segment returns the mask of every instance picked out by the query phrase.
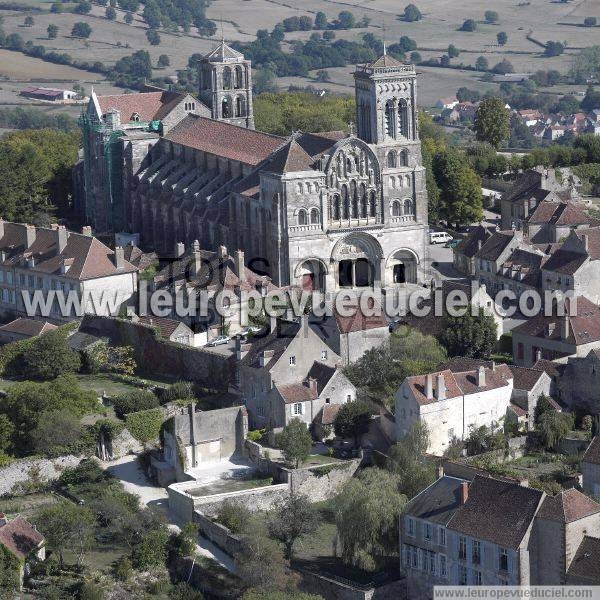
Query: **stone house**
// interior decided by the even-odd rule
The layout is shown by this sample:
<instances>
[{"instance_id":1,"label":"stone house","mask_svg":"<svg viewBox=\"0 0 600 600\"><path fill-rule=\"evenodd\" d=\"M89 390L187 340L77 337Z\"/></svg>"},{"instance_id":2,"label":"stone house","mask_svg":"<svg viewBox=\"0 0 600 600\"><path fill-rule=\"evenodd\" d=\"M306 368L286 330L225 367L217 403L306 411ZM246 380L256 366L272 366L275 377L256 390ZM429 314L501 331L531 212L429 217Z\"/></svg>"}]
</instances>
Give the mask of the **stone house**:
<instances>
[{"instance_id":1,"label":"stone house","mask_svg":"<svg viewBox=\"0 0 600 600\"><path fill-rule=\"evenodd\" d=\"M0 545L8 552L15 557L18 564L18 575L20 587L22 588L24 578L29 572L32 563L45 560L46 554L45 539L40 532L24 518L19 515L9 521L4 514L0 512Z\"/></svg>"},{"instance_id":2,"label":"stone house","mask_svg":"<svg viewBox=\"0 0 600 600\"><path fill-rule=\"evenodd\" d=\"M428 427L430 441L427 452L438 455L442 455L454 439L465 440L469 435L471 428L482 426L497 427L510 405L513 388L513 376L507 365L493 365L489 368L482 366L476 369L463 372L453 372L448 369L424 375L406 378L395 395L395 405L396 431L398 440L408 433L413 423L422 422Z\"/></svg>"},{"instance_id":3,"label":"stone house","mask_svg":"<svg viewBox=\"0 0 600 600\"><path fill-rule=\"evenodd\" d=\"M579 564L584 555L581 549L588 547L598 534L600 523L600 505L575 489L565 490L555 496L512 482L478 475L471 481L444 476L408 502L400 518L401 561L413 597L430 598L432 585L565 585L582 573Z\"/></svg>"},{"instance_id":4,"label":"stone house","mask_svg":"<svg viewBox=\"0 0 600 600\"><path fill-rule=\"evenodd\" d=\"M471 276L475 276L475 256L482 246L492 234L495 230L495 228L486 227L480 224L471 229L468 235L463 239L453 249L453 264L455 269L464 275Z\"/></svg>"},{"instance_id":5,"label":"stone house","mask_svg":"<svg viewBox=\"0 0 600 600\"><path fill-rule=\"evenodd\" d=\"M389 325L380 306L373 307L374 316L366 316L359 305L353 316L341 316L334 306L333 315L329 316L318 317L313 314L309 317L310 326L333 351L341 357L343 366L359 360L367 350L382 346L388 339L390 334Z\"/></svg>"},{"instance_id":6,"label":"stone house","mask_svg":"<svg viewBox=\"0 0 600 600\"><path fill-rule=\"evenodd\" d=\"M600 347L600 308L583 296L570 300L577 303L576 315L570 315L568 308L563 316L559 317L540 314L527 320L512 331L512 339L513 361L517 366L531 366L540 359L547 359L566 363L568 357L582 357L587 355L589 351Z\"/></svg>"},{"instance_id":7,"label":"stone house","mask_svg":"<svg viewBox=\"0 0 600 600\"><path fill-rule=\"evenodd\" d=\"M56 325L45 321L30 319L20 317L15 320L0 326L0 344L5 344L42 335L56 328Z\"/></svg>"},{"instance_id":8,"label":"stone house","mask_svg":"<svg viewBox=\"0 0 600 600\"><path fill-rule=\"evenodd\" d=\"M156 328L160 334L160 337L169 341L195 347L205 346L208 341L208 334L206 330L195 333L185 322L163 317L155 317L149 316L141 317L133 316L132 321L151 327Z\"/></svg>"},{"instance_id":9,"label":"stone house","mask_svg":"<svg viewBox=\"0 0 600 600\"><path fill-rule=\"evenodd\" d=\"M594 415L600 415L600 405L598 393L600 386L600 348L590 350L587 355L568 357L557 386L560 400L571 410L580 411Z\"/></svg>"},{"instance_id":10,"label":"stone house","mask_svg":"<svg viewBox=\"0 0 600 600\"><path fill-rule=\"evenodd\" d=\"M509 367L513 375L513 392L511 402L514 407L520 408L524 413L526 429L533 429L534 423L535 409L537 405L538 398L543 394L549 397L551 393L551 389L552 381L550 377L545 371L511 365Z\"/></svg>"},{"instance_id":11,"label":"stone house","mask_svg":"<svg viewBox=\"0 0 600 600\"><path fill-rule=\"evenodd\" d=\"M552 243L557 243L570 235L571 231L589 228L597 224L597 221L589 216L582 206L574 202L544 200L539 203L524 225L525 231L530 241L535 244Z\"/></svg>"},{"instance_id":12,"label":"stone house","mask_svg":"<svg viewBox=\"0 0 600 600\"><path fill-rule=\"evenodd\" d=\"M245 439L248 431L248 420L245 407L239 406L206 411L197 410L193 402L166 420L163 426L162 452L152 459L151 471L161 486L166 486L175 481L183 481L194 478L193 470L198 467L203 467L223 460L227 460L243 455Z\"/></svg>"},{"instance_id":13,"label":"stone house","mask_svg":"<svg viewBox=\"0 0 600 600\"><path fill-rule=\"evenodd\" d=\"M272 331L260 337L253 338L249 344L240 345L237 353L238 363L238 384L241 397L248 410L250 425L253 429L285 424L282 414L271 414L271 399L282 394L273 388L284 389L286 385L304 386L303 394L314 395L314 386L312 393L307 378L316 361L333 369L341 363L340 358L314 331L308 324L308 320L305 315L298 321L277 320L276 324ZM303 401L307 410L310 397ZM295 403L291 403L288 409L293 411ZM319 412L315 410L314 417Z\"/></svg>"},{"instance_id":14,"label":"stone house","mask_svg":"<svg viewBox=\"0 0 600 600\"><path fill-rule=\"evenodd\" d=\"M600 499L600 437L595 436L590 443L583 456L581 465L582 475L582 486L585 493Z\"/></svg>"},{"instance_id":15,"label":"stone house","mask_svg":"<svg viewBox=\"0 0 600 600\"><path fill-rule=\"evenodd\" d=\"M44 318L51 322L62 323L81 317L86 313L108 316L130 301L137 291L137 269L124 259L123 249L118 247L113 251L91 235L90 227L85 227L82 234L66 230L64 226L54 224L49 228L37 227L28 224L7 222L0 219L0 315L5 318L14 318L18 316ZM29 314L23 297L24 293L31 300L35 292L41 293L45 301L37 306L34 314ZM71 293L75 296L73 303L64 302L64 311L56 298L62 293L67 302Z\"/></svg>"}]
</instances>

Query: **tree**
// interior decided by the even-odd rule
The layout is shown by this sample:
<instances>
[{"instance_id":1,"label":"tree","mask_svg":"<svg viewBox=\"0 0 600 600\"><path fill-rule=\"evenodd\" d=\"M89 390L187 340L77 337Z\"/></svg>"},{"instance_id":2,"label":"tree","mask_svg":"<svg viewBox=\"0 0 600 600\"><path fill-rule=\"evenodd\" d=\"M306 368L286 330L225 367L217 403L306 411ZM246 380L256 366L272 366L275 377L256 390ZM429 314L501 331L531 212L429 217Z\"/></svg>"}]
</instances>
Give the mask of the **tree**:
<instances>
[{"instance_id":1,"label":"tree","mask_svg":"<svg viewBox=\"0 0 600 600\"><path fill-rule=\"evenodd\" d=\"M353 437L355 448L358 444L359 438L369 430L372 414L372 410L368 404L363 401L355 400L342 405L334 421L334 430L336 435L345 438Z\"/></svg>"},{"instance_id":2,"label":"tree","mask_svg":"<svg viewBox=\"0 0 600 600\"><path fill-rule=\"evenodd\" d=\"M506 33L502 31L497 34L497 41L500 46L504 46L507 42L508 41L508 37Z\"/></svg>"},{"instance_id":3,"label":"tree","mask_svg":"<svg viewBox=\"0 0 600 600\"><path fill-rule=\"evenodd\" d=\"M161 43L161 39L159 34L157 30L155 29L150 29L146 31L146 36L148 40L151 45L158 45Z\"/></svg>"},{"instance_id":4,"label":"tree","mask_svg":"<svg viewBox=\"0 0 600 600\"><path fill-rule=\"evenodd\" d=\"M497 74L507 74L514 73L514 68L511 62L505 59L498 63L493 67L492 71Z\"/></svg>"},{"instance_id":5,"label":"tree","mask_svg":"<svg viewBox=\"0 0 600 600\"><path fill-rule=\"evenodd\" d=\"M132 554L132 563L133 567L139 570L149 570L153 568L164 566L168 555L169 532L165 525L148 531L139 543L134 546Z\"/></svg>"},{"instance_id":6,"label":"tree","mask_svg":"<svg viewBox=\"0 0 600 600\"><path fill-rule=\"evenodd\" d=\"M545 413L554 411L554 409L546 395L543 393L538 396L536 405L534 411L534 423L537 424L540 422L541 418Z\"/></svg>"},{"instance_id":7,"label":"tree","mask_svg":"<svg viewBox=\"0 0 600 600\"><path fill-rule=\"evenodd\" d=\"M312 448L312 438L305 423L297 418L290 419L290 421L277 436L277 444L282 451L286 462L293 464L295 468L299 468L300 464L308 457Z\"/></svg>"},{"instance_id":8,"label":"tree","mask_svg":"<svg viewBox=\"0 0 600 600\"><path fill-rule=\"evenodd\" d=\"M571 115L579 110L580 106L580 103L576 96L570 94L561 97L554 109L553 112L561 112L566 115Z\"/></svg>"},{"instance_id":9,"label":"tree","mask_svg":"<svg viewBox=\"0 0 600 600\"><path fill-rule=\"evenodd\" d=\"M78 14L88 14L91 10L91 3L87 1L82 1L77 4L77 5L74 12Z\"/></svg>"},{"instance_id":10,"label":"tree","mask_svg":"<svg viewBox=\"0 0 600 600\"><path fill-rule=\"evenodd\" d=\"M584 26L587 27L595 27L597 24L597 18L595 17L586 17L584 20Z\"/></svg>"},{"instance_id":11,"label":"tree","mask_svg":"<svg viewBox=\"0 0 600 600\"><path fill-rule=\"evenodd\" d=\"M408 498L412 498L435 480L436 474L435 464L427 458L425 454L429 446L429 433L425 423L418 421L413 424L407 434L398 441L389 451L389 458L386 463L386 469L398 476L398 490Z\"/></svg>"},{"instance_id":12,"label":"tree","mask_svg":"<svg viewBox=\"0 0 600 600\"><path fill-rule=\"evenodd\" d=\"M554 448L566 437L573 426L573 421L571 415L552 410L544 413L540 418L536 428L538 435L543 446L549 450Z\"/></svg>"},{"instance_id":13,"label":"tree","mask_svg":"<svg viewBox=\"0 0 600 600\"><path fill-rule=\"evenodd\" d=\"M270 536L283 544L284 548L284 555L287 560L291 560L293 556L293 548L296 541L305 536L315 531L319 522L317 511L306 496L300 494L292 493L288 498L277 503L269 517L267 526Z\"/></svg>"},{"instance_id":14,"label":"tree","mask_svg":"<svg viewBox=\"0 0 600 600\"><path fill-rule=\"evenodd\" d=\"M0 452L4 453L10 449L12 445L12 438L15 432L15 426L8 416L4 414L0 414Z\"/></svg>"},{"instance_id":15,"label":"tree","mask_svg":"<svg viewBox=\"0 0 600 600\"><path fill-rule=\"evenodd\" d=\"M499 19L499 15L496 11L488 10L484 12L484 14L486 22L491 23L497 23Z\"/></svg>"},{"instance_id":16,"label":"tree","mask_svg":"<svg viewBox=\"0 0 600 600\"><path fill-rule=\"evenodd\" d=\"M216 520L223 525L233 533L237 534L242 532L251 514L248 508L244 505L234 500L227 499L219 505L219 507Z\"/></svg>"},{"instance_id":17,"label":"tree","mask_svg":"<svg viewBox=\"0 0 600 600\"><path fill-rule=\"evenodd\" d=\"M330 76L327 70L318 70L315 75L315 79L319 82L327 82L331 80Z\"/></svg>"},{"instance_id":18,"label":"tree","mask_svg":"<svg viewBox=\"0 0 600 600\"><path fill-rule=\"evenodd\" d=\"M85 38L89 38L92 32L92 28L88 23L84 22L77 22L72 26L71 36L76 37Z\"/></svg>"},{"instance_id":19,"label":"tree","mask_svg":"<svg viewBox=\"0 0 600 600\"><path fill-rule=\"evenodd\" d=\"M34 25L34 20L33 16L29 15L27 16L26 16L24 20L24 24L26 27L30 27Z\"/></svg>"},{"instance_id":20,"label":"tree","mask_svg":"<svg viewBox=\"0 0 600 600\"><path fill-rule=\"evenodd\" d=\"M422 61L422 57L420 53L415 51L410 54L410 59L413 64L418 64Z\"/></svg>"},{"instance_id":21,"label":"tree","mask_svg":"<svg viewBox=\"0 0 600 600\"><path fill-rule=\"evenodd\" d=\"M335 32L330 30L325 30L327 31L324 31L322 36L324 40L329 41L330 41L334 40L336 36Z\"/></svg>"},{"instance_id":22,"label":"tree","mask_svg":"<svg viewBox=\"0 0 600 600\"><path fill-rule=\"evenodd\" d=\"M405 7L405 10L403 16L404 20L408 22L413 22L418 21L422 19L422 14L418 8L414 4L410 4Z\"/></svg>"},{"instance_id":23,"label":"tree","mask_svg":"<svg viewBox=\"0 0 600 600\"><path fill-rule=\"evenodd\" d=\"M108 20L115 20L117 16L117 14L116 10L112 6L108 6L105 11L105 15Z\"/></svg>"},{"instance_id":24,"label":"tree","mask_svg":"<svg viewBox=\"0 0 600 600\"><path fill-rule=\"evenodd\" d=\"M476 61L475 66L478 71L487 71L489 67L489 65L488 61L485 57L481 56L479 56Z\"/></svg>"},{"instance_id":25,"label":"tree","mask_svg":"<svg viewBox=\"0 0 600 600\"><path fill-rule=\"evenodd\" d=\"M54 39L57 37L59 29L55 24L49 24L47 28L47 34L49 39Z\"/></svg>"},{"instance_id":26,"label":"tree","mask_svg":"<svg viewBox=\"0 0 600 600\"><path fill-rule=\"evenodd\" d=\"M115 397L112 400L113 407L116 415L121 418L130 413L136 412L158 407L159 403L158 399L151 391L142 389L135 389Z\"/></svg>"},{"instance_id":27,"label":"tree","mask_svg":"<svg viewBox=\"0 0 600 600\"><path fill-rule=\"evenodd\" d=\"M338 29L353 29L356 25L356 21L354 15L349 11L341 11L338 15L338 19L336 23Z\"/></svg>"},{"instance_id":28,"label":"tree","mask_svg":"<svg viewBox=\"0 0 600 600\"><path fill-rule=\"evenodd\" d=\"M462 31L469 32L473 32L477 29L477 25L475 21L472 19L468 19L463 22L463 23L460 29Z\"/></svg>"},{"instance_id":29,"label":"tree","mask_svg":"<svg viewBox=\"0 0 600 600\"><path fill-rule=\"evenodd\" d=\"M496 97L490 97L483 100L480 104L476 112L474 127L476 135L476 139L491 144L494 148L498 148L502 142L508 139L510 135L510 116L503 100Z\"/></svg>"},{"instance_id":30,"label":"tree","mask_svg":"<svg viewBox=\"0 0 600 600\"><path fill-rule=\"evenodd\" d=\"M59 14L63 12L63 7L61 3L54 3L51 5L50 12L55 14Z\"/></svg>"},{"instance_id":31,"label":"tree","mask_svg":"<svg viewBox=\"0 0 600 600\"><path fill-rule=\"evenodd\" d=\"M17 591L20 583L19 572L22 565L15 556L6 547L0 546L0 597L10 599L18 597Z\"/></svg>"},{"instance_id":32,"label":"tree","mask_svg":"<svg viewBox=\"0 0 600 600\"><path fill-rule=\"evenodd\" d=\"M31 437L33 444L35 450L41 453L48 453L60 448L67 450L73 444L81 437L83 430L80 419L65 409L59 410L48 411L41 414L36 427L31 433Z\"/></svg>"},{"instance_id":33,"label":"tree","mask_svg":"<svg viewBox=\"0 0 600 600\"><path fill-rule=\"evenodd\" d=\"M323 30L327 29L328 25L327 18L325 13L321 11L318 11L315 16L314 27L315 29L319 30Z\"/></svg>"},{"instance_id":34,"label":"tree","mask_svg":"<svg viewBox=\"0 0 600 600\"><path fill-rule=\"evenodd\" d=\"M81 365L79 354L69 347L66 340L67 332L62 329L56 329L32 340L23 353L20 368L20 373L33 379L46 380L78 371Z\"/></svg>"},{"instance_id":35,"label":"tree","mask_svg":"<svg viewBox=\"0 0 600 600\"><path fill-rule=\"evenodd\" d=\"M133 22L133 15L131 12L127 12L124 17L124 19L125 23L130 24Z\"/></svg>"},{"instance_id":36,"label":"tree","mask_svg":"<svg viewBox=\"0 0 600 600\"><path fill-rule=\"evenodd\" d=\"M375 571L382 559L397 551L398 537L398 517L407 499L398 492L398 479L391 473L374 467L360 471L358 475L347 482L333 502L336 518L336 524L344 563L364 570Z\"/></svg>"},{"instance_id":37,"label":"tree","mask_svg":"<svg viewBox=\"0 0 600 600\"><path fill-rule=\"evenodd\" d=\"M173 559L194 556L197 542L198 540L198 528L196 524L189 522L176 534L172 535L169 544L169 562Z\"/></svg>"},{"instance_id":38,"label":"tree","mask_svg":"<svg viewBox=\"0 0 600 600\"><path fill-rule=\"evenodd\" d=\"M38 529L45 537L49 545L58 555L61 568L64 568L64 552L69 550L78 556L78 565L82 562L85 553L93 541L93 536L95 519L91 511L86 507L78 506L66 501L60 501L57 503L43 508L37 513L35 520Z\"/></svg>"},{"instance_id":39,"label":"tree","mask_svg":"<svg viewBox=\"0 0 600 600\"><path fill-rule=\"evenodd\" d=\"M547 41L545 48L544 55L550 57L558 56L564 53L565 46L562 42L556 41Z\"/></svg>"},{"instance_id":40,"label":"tree","mask_svg":"<svg viewBox=\"0 0 600 600\"><path fill-rule=\"evenodd\" d=\"M448 47L448 57L452 59L453 58L459 57L460 51L452 44L451 43Z\"/></svg>"},{"instance_id":41,"label":"tree","mask_svg":"<svg viewBox=\"0 0 600 600\"><path fill-rule=\"evenodd\" d=\"M101 341L85 352L84 357L84 363L87 371L91 373L103 372L116 373L126 375L133 375L137 366L133 353L133 348L130 346L111 346L105 341ZM76 90L75 84L73 88L81 97L85 96L85 90L82 88Z\"/></svg>"},{"instance_id":42,"label":"tree","mask_svg":"<svg viewBox=\"0 0 600 600\"><path fill-rule=\"evenodd\" d=\"M169 66L170 65L170 61L169 56L165 54L161 54L158 59L158 65L160 68L164 68Z\"/></svg>"},{"instance_id":43,"label":"tree","mask_svg":"<svg viewBox=\"0 0 600 600\"><path fill-rule=\"evenodd\" d=\"M446 315L444 323L444 330L442 334L442 341L450 356L460 356L472 358L488 358L496 345L497 325L491 316L487 316L481 311L473 317L470 305L464 315L455 317Z\"/></svg>"}]
</instances>

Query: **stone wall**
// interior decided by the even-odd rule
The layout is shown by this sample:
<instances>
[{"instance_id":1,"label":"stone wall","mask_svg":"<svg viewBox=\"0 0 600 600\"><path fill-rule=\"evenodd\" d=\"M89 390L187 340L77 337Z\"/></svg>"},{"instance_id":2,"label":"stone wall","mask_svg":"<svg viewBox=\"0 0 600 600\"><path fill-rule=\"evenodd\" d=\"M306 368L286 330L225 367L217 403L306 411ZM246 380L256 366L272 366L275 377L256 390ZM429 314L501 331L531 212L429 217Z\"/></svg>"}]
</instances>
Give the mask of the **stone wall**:
<instances>
[{"instance_id":1,"label":"stone wall","mask_svg":"<svg viewBox=\"0 0 600 600\"><path fill-rule=\"evenodd\" d=\"M0 496L10 494L16 484L27 482L34 474L42 481L50 481L57 480L66 467L73 467L79 464L81 457L70 455L66 455L52 459L24 459L16 460L9 465L0 470Z\"/></svg>"},{"instance_id":2,"label":"stone wall","mask_svg":"<svg viewBox=\"0 0 600 600\"><path fill-rule=\"evenodd\" d=\"M220 506L226 500L230 500L240 504L251 511L265 511L269 510L279 501L288 497L290 492L288 484L276 484L252 489L214 495L194 499L194 509L199 511L203 514L210 517L216 516Z\"/></svg>"},{"instance_id":3,"label":"stone wall","mask_svg":"<svg viewBox=\"0 0 600 600\"><path fill-rule=\"evenodd\" d=\"M209 540L230 556L234 556L241 549L241 543L239 537L233 534L223 525L208 518L202 513L198 511L194 511L193 520L198 526L200 536Z\"/></svg>"},{"instance_id":4,"label":"stone wall","mask_svg":"<svg viewBox=\"0 0 600 600\"><path fill-rule=\"evenodd\" d=\"M154 328L122 319L86 315L81 323L80 331L101 337L107 337L111 343L131 346L141 374L151 377L161 376L171 379L183 379L196 381L214 389L227 390L235 371L235 360L200 348L195 348L159 339Z\"/></svg>"},{"instance_id":5,"label":"stone wall","mask_svg":"<svg viewBox=\"0 0 600 600\"><path fill-rule=\"evenodd\" d=\"M301 494L307 496L313 502L317 502L327 500L337 495L344 484L352 478L359 467L361 462L360 458L348 461L331 463L320 467L294 470L289 470L289 482L291 492Z\"/></svg>"},{"instance_id":6,"label":"stone wall","mask_svg":"<svg viewBox=\"0 0 600 600\"><path fill-rule=\"evenodd\" d=\"M564 438L560 443L558 449L561 452L568 455L573 455L581 453L585 451L590 444L590 440L585 439L573 438Z\"/></svg>"}]
</instances>

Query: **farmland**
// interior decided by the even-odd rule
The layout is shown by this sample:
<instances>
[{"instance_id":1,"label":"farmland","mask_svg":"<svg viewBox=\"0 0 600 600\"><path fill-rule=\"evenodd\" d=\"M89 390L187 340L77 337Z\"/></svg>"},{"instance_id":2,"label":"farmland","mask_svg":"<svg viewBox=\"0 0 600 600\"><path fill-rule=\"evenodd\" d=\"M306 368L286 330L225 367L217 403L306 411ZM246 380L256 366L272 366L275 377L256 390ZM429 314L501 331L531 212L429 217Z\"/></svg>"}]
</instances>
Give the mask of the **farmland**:
<instances>
[{"instance_id":1,"label":"farmland","mask_svg":"<svg viewBox=\"0 0 600 600\"><path fill-rule=\"evenodd\" d=\"M574 55L583 47L600 44L600 27L583 27L584 17L600 17L600 4L592 0L557 2L550 0L535 0L520 2L502 0L492 3L470 0L458 4L443 0L423 0L416 3L423 15L423 20L409 23L402 18L405 3L394 0L307 0L300 5L284 0L214 0L207 9L207 17L218 23L218 31L212 39L198 34L194 27L187 33L181 30L160 31L161 44L151 46L146 37L148 27L141 15L141 8L131 24L124 23L125 12L117 7L115 21L105 18L105 7L94 3L88 15L74 14L68 10L60 14L50 13L48 3L38 0L22 0L24 10L0 10L5 33L19 33L25 41L43 45L47 51L66 53L80 61L99 61L108 66L140 49L149 50L156 77L175 76L178 70L185 68L191 54L209 52L220 36L221 30L228 41L251 42L258 29L271 29L285 18L306 15L314 18L318 11L324 12L331 23L343 9L351 11L357 19L369 18L369 27L335 31L336 39L360 40L362 33L371 32L380 39L385 29L385 37L390 45L405 35L415 40L418 52L424 60L441 58L451 43L461 52L451 63L473 66L479 56L484 56L491 66L507 58L518 72L555 69L563 73L568 73ZM17 93L23 82L66 86L78 81L87 89L93 84L100 93L114 92L114 88L99 75L62 65L51 64L12 52L0 51L0 104L18 103ZM485 91L495 85L481 81L480 73L469 70L422 66L420 72L420 104L431 107L439 97L453 95L458 87L465 86ZM327 69L331 80L317 85L336 93L352 93L352 66ZM283 77L276 82L279 87L315 85L314 71L307 77ZM550 40L566 43L565 53L554 57L544 56L542 44ZM307 41L313 31L287 32L281 48L288 53L294 40ZM87 40L71 36L72 25L79 21L88 22L93 32ZM475 32L461 31L461 25L467 18L476 21ZM485 22L484 12L490 8L498 13L498 22ZM169 56L170 66L160 69L156 66L161 53ZM47 28L51 23L59 27L56 39L48 39ZM496 37L500 31L507 32L508 42L499 47ZM24 26L24 19L29 13L35 18L32 26ZM27 5L38 10L27 11Z\"/></svg>"}]
</instances>

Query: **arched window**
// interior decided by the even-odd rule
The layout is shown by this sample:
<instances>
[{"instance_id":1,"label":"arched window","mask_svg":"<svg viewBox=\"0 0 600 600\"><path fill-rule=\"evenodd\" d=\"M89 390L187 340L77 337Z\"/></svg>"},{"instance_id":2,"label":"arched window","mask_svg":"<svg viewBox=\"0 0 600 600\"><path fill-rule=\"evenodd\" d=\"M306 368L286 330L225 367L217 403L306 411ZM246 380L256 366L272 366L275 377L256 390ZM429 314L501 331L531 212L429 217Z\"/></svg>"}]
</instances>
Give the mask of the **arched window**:
<instances>
[{"instance_id":1,"label":"arched window","mask_svg":"<svg viewBox=\"0 0 600 600\"><path fill-rule=\"evenodd\" d=\"M312 193L312 184L309 182L307 182L306 185L306 190L308 194Z\"/></svg>"},{"instance_id":2,"label":"arched window","mask_svg":"<svg viewBox=\"0 0 600 600\"><path fill-rule=\"evenodd\" d=\"M304 209L300 209L298 212L297 218L298 222L298 225L307 225L308 223L308 219L306 211Z\"/></svg>"},{"instance_id":3,"label":"arched window","mask_svg":"<svg viewBox=\"0 0 600 600\"><path fill-rule=\"evenodd\" d=\"M319 211L317 208L312 208L310 211L310 223L313 224L318 224L320 220L320 216Z\"/></svg>"},{"instance_id":4,"label":"arched window","mask_svg":"<svg viewBox=\"0 0 600 600\"><path fill-rule=\"evenodd\" d=\"M353 162L352 158L347 158L346 163L346 168L347 174L352 173L353 171Z\"/></svg>"},{"instance_id":5,"label":"arched window","mask_svg":"<svg viewBox=\"0 0 600 600\"><path fill-rule=\"evenodd\" d=\"M394 176L390 176L389 181L390 179L390 187L393 189L397 188L396 187L396 177Z\"/></svg>"},{"instance_id":6,"label":"arched window","mask_svg":"<svg viewBox=\"0 0 600 600\"><path fill-rule=\"evenodd\" d=\"M408 166L408 151L407 149L403 149L400 153L400 166Z\"/></svg>"},{"instance_id":7,"label":"arched window","mask_svg":"<svg viewBox=\"0 0 600 600\"><path fill-rule=\"evenodd\" d=\"M396 200L394 200L392 204L392 216L401 216L402 213L400 201Z\"/></svg>"},{"instance_id":8,"label":"arched window","mask_svg":"<svg viewBox=\"0 0 600 600\"><path fill-rule=\"evenodd\" d=\"M391 99L386 103L385 110L385 118L386 132L389 137L396 138L396 124L397 120L394 113L394 103Z\"/></svg>"},{"instance_id":9,"label":"arched window","mask_svg":"<svg viewBox=\"0 0 600 600\"><path fill-rule=\"evenodd\" d=\"M348 194L348 190L345 184L342 188L342 219L349 219L350 213L350 208L349 203L350 205Z\"/></svg>"},{"instance_id":10,"label":"arched window","mask_svg":"<svg viewBox=\"0 0 600 600\"><path fill-rule=\"evenodd\" d=\"M314 188L315 192L318 192L320 187L318 182L315 182L314 184Z\"/></svg>"},{"instance_id":11,"label":"arched window","mask_svg":"<svg viewBox=\"0 0 600 600\"><path fill-rule=\"evenodd\" d=\"M399 130L401 135L407 138L409 137L409 126L408 111L408 107L407 103L405 99L401 99L398 104L398 114Z\"/></svg>"},{"instance_id":12,"label":"arched window","mask_svg":"<svg viewBox=\"0 0 600 600\"><path fill-rule=\"evenodd\" d=\"M246 112L245 102L245 98L242 96L238 96L236 99L236 116L240 117L245 116Z\"/></svg>"},{"instance_id":13,"label":"arched window","mask_svg":"<svg viewBox=\"0 0 600 600\"><path fill-rule=\"evenodd\" d=\"M234 85L236 89L239 89L244 87L243 82L243 72L241 67L237 66L235 69L235 78Z\"/></svg>"},{"instance_id":14,"label":"arched window","mask_svg":"<svg viewBox=\"0 0 600 600\"><path fill-rule=\"evenodd\" d=\"M360 214L361 218L366 218L368 213L367 198L366 189L364 183L361 183L360 188Z\"/></svg>"},{"instance_id":15,"label":"arched window","mask_svg":"<svg viewBox=\"0 0 600 600\"><path fill-rule=\"evenodd\" d=\"M395 151L390 151L387 156L387 164L388 168L395 168L397 165L397 156Z\"/></svg>"},{"instance_id":16,"label":"arched window","mask_svg":"<svg viewBox=\"0 0 600 600\"><path fill-rule=\"evenodd\" d=\"M304 194L304 187L302 182L299 182L297 185L297 190L299 194Z\"/></svg>"},{"instance_id":17,"label":"arched window","mask_svg":"<svg viewBox=\"0 0 600 600\"><path fill-rule=\"evenodd\" d=\"M352 203L351 207L352 211L352 218L356 219L359 215L358 208L358 196L356 190L355 190L353 195L352 198Z\"/></svg>"},{"instance_id":18,"label":"arched window","mask_svg":"<svg viewBox=\"0 0 600 600\"><path fill-rule=\"evenodd\" d=\"M369 212L371 217L375 217L376 215L376 196L375 191L371 191L369 195Z\"/></svg>"},{"instance_id":19,"label":"arched window","mask_svg":"<svg viewBox=\"0 0 600 600\"><path fill-rule=\"evenodd\" d=\"M230 90L232 86L232 73L230 68L226 66L223 70L223 89L226 90Z\"/></svg>"},{"instance_id":20,"label":"arched window","mask_svg":"<svg viewBox=\"0 0 600 600\"><path fill-rule=\"evenodd\" d=\"M411 179L409 175L406 175L404 179L404 182L405 186L409 187L411 184Z\"/></svg>"},{"instance_id":21,"label":"arched window","mask_svg":"<svg viewBox=\"0 0 600 600\"><path fill-rule=\"evenodd\" d=\"M332 213L334 221L335 220L340 220L341 214L341 203L340 196L336 194L333 199Z\"/></svg>"},{"instance_id":22,"label":"arched window","mask_svg":"<svg viewBox=\"0 0 600 600\"><path fill-rule=\"evenodd\" d=\"M231 98L227 97L225 97L222 102L222 117L225 118L231 118L232 116L232 107Z\"/></svg>"},{"instance_id":23,"label":"arched window","mask_svg":"<svg viewBox=\"0 0 600 600\"><path fill-rule=\"evenodd\" d=\"M405 215L409 215L413 213L412 208L412 201L408 198L404 200L404 213Z\"/></svg>"}]
</instances>

